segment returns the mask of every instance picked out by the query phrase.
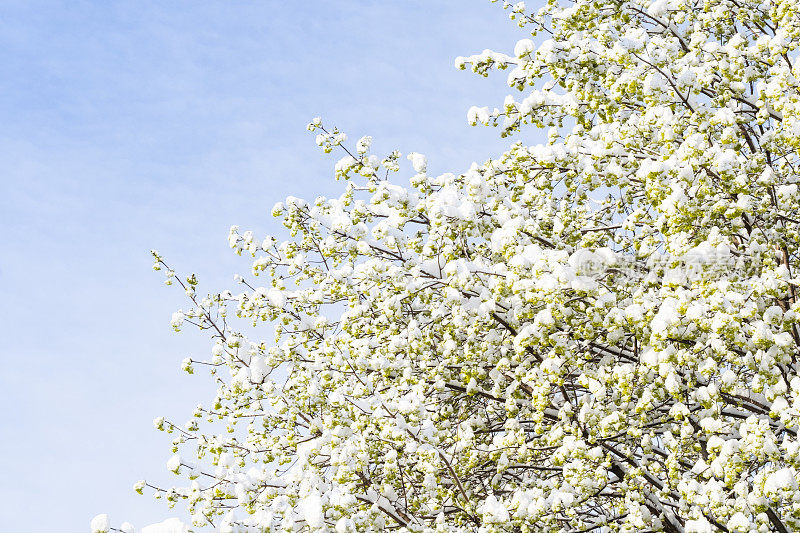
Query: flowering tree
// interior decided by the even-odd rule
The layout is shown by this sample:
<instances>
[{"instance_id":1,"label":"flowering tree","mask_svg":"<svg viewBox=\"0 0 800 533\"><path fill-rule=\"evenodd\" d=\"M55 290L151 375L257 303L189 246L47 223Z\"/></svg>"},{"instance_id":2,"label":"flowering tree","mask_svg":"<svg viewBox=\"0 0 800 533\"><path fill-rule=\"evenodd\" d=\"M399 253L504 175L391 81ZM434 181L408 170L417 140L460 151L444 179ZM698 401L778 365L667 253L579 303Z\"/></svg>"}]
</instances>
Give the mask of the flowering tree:
<instances>
[{"instance_id":1,"label":"flowering tree","mask_svg":"<svg viewBox=\"0 0 800 533\"><path fill-rule=\"evenodd\" d=\"M414 172L407 187L388 178L400 170L401 154L371 155L369 136L349 147L343 134L315 120L309 126L326 152L342 150L335 174L347 183L341 197L307 202L292 197L274 209L293 237L283 242L231 228L230 247L254 258L251 280L240 278L243 290L200 296L194 276L182 279L154 252L155 266L186 291L194 307L174 315L174 328L189 322L211 333L214 345L208 361L185 360L186 371L207 364L220 385L216 398L183 427L158 418L157 426L175 435L175 454L168 467L192 480L187 488L155 489L169 500L187 499L196 525L210 524L224 531L356 530L573 532L606 531L794 531L800 529L800 386L797 273L800 248L800 57L800 4L795 0L551 0L535 14L521 4L504 6L538 40L520 40L511 56L488 51L455 62L485 76L492 68L509 69L508 82L523 98L507 97L501 109L471 108L469 122L497 125L505 136L529 124L550 128L547 144L529 147L516 143L498 158L460 174L428 175L423 155L409 154ZM244 320L275 329L275 339L262 340L233 327Z\"/></svg>"}]
</instances>

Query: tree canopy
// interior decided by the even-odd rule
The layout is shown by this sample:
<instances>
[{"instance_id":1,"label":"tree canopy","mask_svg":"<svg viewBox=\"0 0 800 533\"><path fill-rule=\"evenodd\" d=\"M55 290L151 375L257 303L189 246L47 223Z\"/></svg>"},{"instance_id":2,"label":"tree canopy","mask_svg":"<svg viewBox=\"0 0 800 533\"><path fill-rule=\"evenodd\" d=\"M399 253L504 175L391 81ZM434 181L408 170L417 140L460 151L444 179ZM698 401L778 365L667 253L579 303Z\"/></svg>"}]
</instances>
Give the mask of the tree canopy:
<instances>
[{"instance_id":1,"label":"tree canopy","mask_svg":"<svg viewBox=\"0 0 800 533\"><path fill-rule=\"evenodd\" d=\"M504 136L524 128L549 128L547 143L534 146L515 143L502 155L461 173L429 175L422 154L408 154L413 171L408 182L402 154L372 155L368 136L350 146L344 134L316 119L308 126L325 152L341 152L334 173L345 182L339 198L288 199L273 210L292 234L288 241L231 228L230 247L253 257L252 270L235 289L201 296L195 276L181 277L154 251L155 267L185 290L193 305L172 318L176 329L189 322L209 332L214 342L209 359L185 360L185 368L208 367L219 384L218 395L183 425L157 418L157 427L175 434L175 454L169 468L189 479L182 488L154 488L169 500L187 499L195 525L210 524L222 531L383 530L441 532L800 531L800 399L798 265L800 246L800 56L800 4L795 0L550 0L540 9L504 4L513 21L532 33L508 54L488 51L455 61L481 75L503 68L520 97L508 96L499 109L471 108L467 121L497 126ZM256 337L234 326L243 319L274 335Z\"/></svg>"}]
</instances>

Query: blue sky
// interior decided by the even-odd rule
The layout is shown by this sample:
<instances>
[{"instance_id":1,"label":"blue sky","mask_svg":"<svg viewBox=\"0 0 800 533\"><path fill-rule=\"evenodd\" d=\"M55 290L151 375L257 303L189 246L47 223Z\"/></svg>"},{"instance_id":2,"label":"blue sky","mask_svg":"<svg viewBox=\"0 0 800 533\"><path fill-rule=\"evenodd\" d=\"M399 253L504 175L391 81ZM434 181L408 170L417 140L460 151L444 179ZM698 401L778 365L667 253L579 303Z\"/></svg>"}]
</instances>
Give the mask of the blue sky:
<instances>
[{"instance_id":1,"label":"blue sky","mask_svg":"<svg viewBox=\"0 0 800 533\"><path fill-rule=\"evenodd\" d=\"M151 419L161 414L184 422L195 405L213 397L213 383L201 371L189 377L178 369L184 356L204 357L210 344L190 330L177 336L168 326L172 311L185 305L181 293L152 271L148 250L156 247L179 272L197 272L204 292L231 287L233 273L247 273L250 264L227 249L227 229L235 223L262 234L279 231L269 212L273 204L289 196L337 195L342 185L331 177L335 158L321 153L304 127L314 115L340 127L354 140L365 134L374 136L376 153L393 149L426 153L430 172L460 171L501 152L509 143L491 128L468 128L465 117L469 105L499 106L508 91L502 75L487 80L453 68L453 58L490 48L508 52L524 34L499 6L485 0L383 1L70 1L5 0L0 7L0 220L4 244L0 250L1 323L6 334L1 350L0 517L5 531L87 531L91 516L106 511L117 524L126 519L140 526L177 514L162 502L136 495L131 487L138 478L174 483L164 464L171 454L169 437L152 429Z\"/></svg>"}]
</instances>

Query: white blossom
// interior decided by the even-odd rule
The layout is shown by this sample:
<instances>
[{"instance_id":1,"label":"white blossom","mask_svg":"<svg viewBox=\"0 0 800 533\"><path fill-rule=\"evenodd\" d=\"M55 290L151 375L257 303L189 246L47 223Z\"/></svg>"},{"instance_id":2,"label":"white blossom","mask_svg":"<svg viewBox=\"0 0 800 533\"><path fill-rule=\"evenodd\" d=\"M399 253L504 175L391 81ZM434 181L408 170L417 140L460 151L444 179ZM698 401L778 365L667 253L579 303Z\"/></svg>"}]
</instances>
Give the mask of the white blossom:
<instances>
[{"instance_id":1,"label":"white blossom","mask_svg":"<svg viewBox=\"0 0 800 533\"><path fill-rule=\"evenodd\" d=\"M107 533L109 530L109 518L107 514L97 514L91 521L91 529L92 533Z\"/></svg>"},{"instance_id":2,"label":"white blossom","mask_svg":"<svg viewBox=\"0 0 800 533\"><path fill-rule=\"evenodd\" d=\"M532 7L504 2L511 19L531 32L509 55L489 50L456 59L456 66L487 76L493 69L509 69L508 84L522 94L506 96L500 110L474 106L467 111L468 123L497 126L505 137L532 126L543 129L547 142L531 146L519 141L489 161L437 176L429 174L426 156L409 153L413 173L398 181L400 152L370 156L371 137L347 147L344 133L315 119L309 125L323 151L340 153L333 173L346 181L340 196L307 201L291 196L273 209L288 233L262 238L233 226L228 241L235 253L252 257L251 276L238 276L236 288L202 296L195 276L178 277L156 251L154 267L183 289L192 307L173 315L173 328L190 323L213 336L210 359L188 358L184 368L208 367L219 388L185 425L157 418L153 425L174 437L169 469L185 479L182 487L153 490L170 504L185 500L195 523L229 531L428 531L460 533L596 531L799 531L800 405L800 148L800 10L795 2L648 0L629 2L559 0ZM92 521L93 531L108 531L107 516Z\"/></svg>"}]
</instances>

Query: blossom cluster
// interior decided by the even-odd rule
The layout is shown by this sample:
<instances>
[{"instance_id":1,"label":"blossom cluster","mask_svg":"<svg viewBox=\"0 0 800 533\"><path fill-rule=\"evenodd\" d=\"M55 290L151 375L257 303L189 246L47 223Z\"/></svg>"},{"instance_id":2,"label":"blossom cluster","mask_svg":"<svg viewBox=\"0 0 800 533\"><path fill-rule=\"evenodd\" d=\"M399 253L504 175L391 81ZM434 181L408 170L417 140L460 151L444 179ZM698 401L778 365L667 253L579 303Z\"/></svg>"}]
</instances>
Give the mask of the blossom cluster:
<instances>
[{"instance_id":1,"label":"blossom cluster","mask_svg":"<svg viewBox=\"0 0 800 533\"><path fill-rule=\"evenodd\" d=\"M500 532L625 531L708 532L790 531L800 529L800 401L798 263L800 244L800 4L795 0L551 0L534 13L522 3L504 5L517 23L532 32L508 54L487 51L455 61L479 74L506 68L509 86L523 94L506 98L501 109L471 108L467 122L496 125L505 136L529 125L551 128L547 143L529 147L517 142L500 156L458 174L429 175L425 156L412 153L408 185L394 178L404 161L398 152L376 157L366 136L349 149L345 135L316 119L309 125L323 151L343 151L334 173L346 184L339 198L290 199L273 208L292 236L285 240L232 228L228 242L237 253L253 256L251 274L235 289L199 297L194 277L178 278L156 252L155 266L184 288L193 306L172 318L176 330L188 322L212 333L210 357L184 361L186 370L205 364L219 382L218 396L183 427L159 418L156 425L176 436L168 469L190 479L188 486L155 490L170 502L187 499L196 525L211 524L223 531L353 531ZM242 323L275 329L272 339L244 334Z\"/></svg>"}]
</instances>

